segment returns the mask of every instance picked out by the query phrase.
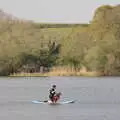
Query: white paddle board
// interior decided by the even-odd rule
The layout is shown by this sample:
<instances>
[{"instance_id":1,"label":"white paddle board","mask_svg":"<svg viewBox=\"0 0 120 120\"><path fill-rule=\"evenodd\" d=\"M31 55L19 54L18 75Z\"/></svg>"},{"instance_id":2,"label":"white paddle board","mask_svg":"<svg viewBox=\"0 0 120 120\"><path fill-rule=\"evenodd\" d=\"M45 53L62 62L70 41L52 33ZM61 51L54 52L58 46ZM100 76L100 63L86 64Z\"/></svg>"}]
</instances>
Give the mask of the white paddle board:
<instances>
[{"instance_id":1,"label":"white paddle board","mask_svg":"<svg viewBox=\"0 0 120 120\"><path fill-rule=\"evenodd\" d=\"M32 103L39 104L46 104L44 103L49 104L64 104L75 103L75 100L63 101L62 101L55 103L50 102L52 101L43 101L37 100L33 100Z\"/></svg>"}]
</instances>

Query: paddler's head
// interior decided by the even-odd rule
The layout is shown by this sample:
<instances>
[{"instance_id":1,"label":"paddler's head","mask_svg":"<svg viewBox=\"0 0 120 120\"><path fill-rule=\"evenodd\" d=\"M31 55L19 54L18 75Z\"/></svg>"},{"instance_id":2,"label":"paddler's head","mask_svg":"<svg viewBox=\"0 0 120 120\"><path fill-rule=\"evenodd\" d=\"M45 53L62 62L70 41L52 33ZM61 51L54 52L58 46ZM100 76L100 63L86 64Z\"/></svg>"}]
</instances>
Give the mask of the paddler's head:
<instances>
[{"instance_id":1,"label":"paddler's head","mask_svg":"<svg viewBox=\"0 0 120 120\"><path fill-rule=\"evenodd\" d=\"M52 85L52 88L56 89L56 85Z\"/></svg>"}]
</instances>

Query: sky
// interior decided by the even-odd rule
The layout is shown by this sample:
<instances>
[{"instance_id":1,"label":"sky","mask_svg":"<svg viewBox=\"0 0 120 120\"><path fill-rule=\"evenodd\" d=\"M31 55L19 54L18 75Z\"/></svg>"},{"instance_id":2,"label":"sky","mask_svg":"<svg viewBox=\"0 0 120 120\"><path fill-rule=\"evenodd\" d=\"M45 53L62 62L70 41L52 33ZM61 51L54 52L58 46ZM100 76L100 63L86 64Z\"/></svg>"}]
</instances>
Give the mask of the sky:
<instances>
[{"instance_id":1,"label":"sky","mask_svg":"<svg viewBox=\"0 0 120 120\"><path fill-rule=\"evenodd\" d=\"M95 9L102 5L107 5L107 4L111 5L115 5L120 4L120 0L0 0L0 8L6 12L11 14L19 18L27 20L32 20L36 22L59 23L88 23L91 21L94 14Z\"/></svg>"}]
</instances>

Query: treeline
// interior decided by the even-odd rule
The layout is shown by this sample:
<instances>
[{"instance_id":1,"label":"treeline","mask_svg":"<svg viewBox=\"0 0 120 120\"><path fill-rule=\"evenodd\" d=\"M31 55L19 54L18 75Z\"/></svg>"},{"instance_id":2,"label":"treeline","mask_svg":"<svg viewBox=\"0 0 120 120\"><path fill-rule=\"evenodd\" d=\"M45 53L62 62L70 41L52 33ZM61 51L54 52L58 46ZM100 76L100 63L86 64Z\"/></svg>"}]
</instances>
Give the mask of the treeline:
<instances>
[{"instance_id":1,"label":"treeline","mask_svg":"<svg viewBox=\"0 0 120 120\"><path fill-rule=\"evenodd\" d=\"M33 25L36 26L38 28L63 28L76 27L85 27L89 25L87 24L41 24L37 23Z\"/></svg>"},{"instance_id":2,"label":"treeline","mask_svg":"<svg viewBox=\"0 0 120 120\"><path fill-rule=\"evenodd\" d=\"M29 22L14 22L0 21L0 75L8 75L12 73L21 72L49 72L52 67L59 66L63 67L68 66L75 70L75 71L79 71L80 69L84 68L88 71L94 71L102 73L104 75L120 75L120 5L114 7L106 5L107 6L102 6L98 8L95 12L93 19L90 24L75 24L69 25L71 24L41 24Z\"/></svg>"},{"instance_id":3,"label":"treeline","mask_svg":"<svg viewBox=\"0 0 120 120\"><path fill-rule=\"evenodd\" d=\"M36 72L46 72L44 71L48 72L50 68L56 64L56 60L57 60L60 47L59 43L57 46L53 41L52 45L51 43L47 48L38 50L36 54L27 52L22 52L18 53L15 55L5 56L0 59L0 75L7 75L19 72L27 72L31 73ZM42 68L44 69L41 69Z\"/></svg>"}]
</instances>

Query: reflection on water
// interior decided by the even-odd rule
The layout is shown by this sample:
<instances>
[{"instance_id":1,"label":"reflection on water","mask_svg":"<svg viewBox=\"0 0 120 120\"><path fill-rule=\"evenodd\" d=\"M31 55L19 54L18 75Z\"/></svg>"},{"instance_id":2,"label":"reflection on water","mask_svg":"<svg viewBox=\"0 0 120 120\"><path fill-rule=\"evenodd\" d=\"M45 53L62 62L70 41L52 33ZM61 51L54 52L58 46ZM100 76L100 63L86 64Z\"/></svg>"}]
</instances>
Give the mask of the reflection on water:
<instances>
[{"instance_id":1,"label":"reflection on water","mask_svg":"<svg viewBox=\"0 0 120 120\"><path fill-rule=\"evenodd\" d=\"M31 120L35 119L48 120L98 120L119 120L120 118L119 112L120 110L120 77L98 77L100 78L94 77L61 77L20 77L22 78L16 77L11 77L9 78L0 78L0 120ZM30 101L35 100L44 100L48 99L48 91L52 84L56 84L57 86L57 90L63 92L61 100L76 100L76 103L72 104L58 105L54 106L46 104L34 104Z\"/></svg>"}]
</instances>

